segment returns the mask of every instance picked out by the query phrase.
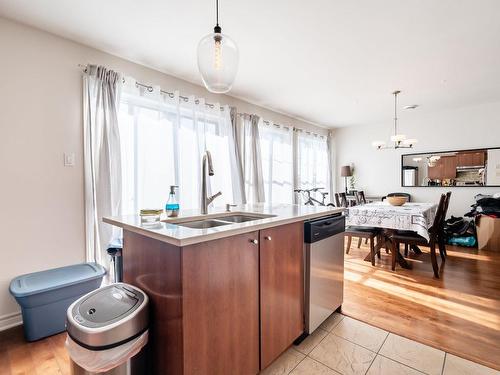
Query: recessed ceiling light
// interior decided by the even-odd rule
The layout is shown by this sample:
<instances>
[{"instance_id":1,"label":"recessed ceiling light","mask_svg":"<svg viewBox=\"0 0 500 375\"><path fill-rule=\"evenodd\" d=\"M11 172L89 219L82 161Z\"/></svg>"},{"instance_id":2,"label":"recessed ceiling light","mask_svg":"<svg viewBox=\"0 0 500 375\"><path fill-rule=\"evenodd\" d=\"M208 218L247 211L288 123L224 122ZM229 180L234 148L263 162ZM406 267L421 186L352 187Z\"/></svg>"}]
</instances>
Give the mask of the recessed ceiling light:
<instances>
[{"instance_id":1,"label":"recessed ceiling light","mask_svg":"<svg viewBox=\"0 0 500 375\"><path fill-rule=\"evenodd\" d=\"M412 104L414 105L410 105L404 106L404 109L408 109L407 110L411 109L415 109L420 105L416 104Z\"/></svg>"}]
</instances>

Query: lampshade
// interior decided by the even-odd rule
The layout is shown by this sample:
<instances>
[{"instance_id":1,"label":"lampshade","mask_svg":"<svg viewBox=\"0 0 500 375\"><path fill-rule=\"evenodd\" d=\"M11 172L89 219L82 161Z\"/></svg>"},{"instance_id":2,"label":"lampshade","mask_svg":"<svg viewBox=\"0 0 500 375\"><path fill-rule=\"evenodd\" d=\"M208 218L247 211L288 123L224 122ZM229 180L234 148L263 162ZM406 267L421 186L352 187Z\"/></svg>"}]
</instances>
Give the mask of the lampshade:
<instances>
[{"instance_id":1,"label":"lampshade","mask_svg":"<svg viewBox=\"0 0 500 375\"><path fill-rule=\"evenodd\" d=\"M239 53L235 42L228 36L219 32L215 32L206 36L199 42L198 49L198 67L204 84L209 91L215 93L227 93L231 88L235 79L238 67Z\"/></svg>"},{"instance_id":2,"label":"lampshade","mask_svg":"<svg viewBox=\"0 0 500 375\"><path fill-rule=\"evenodd\" d=\"M341 169L341 177L348 177L352 176L352 171L350 166L342 166Z\"/></svg>"},{"instance_id":3,"label":"lampshade","mask_svg":"<svg viewBox=\"0 0 500 375\"><path fill-rule=\"evenodd\" d=\"M406 135L402 134L395 134L390 137L390 138L392 142L401 142L405 140L406 139Z\"/></svg>"}]
</instances>

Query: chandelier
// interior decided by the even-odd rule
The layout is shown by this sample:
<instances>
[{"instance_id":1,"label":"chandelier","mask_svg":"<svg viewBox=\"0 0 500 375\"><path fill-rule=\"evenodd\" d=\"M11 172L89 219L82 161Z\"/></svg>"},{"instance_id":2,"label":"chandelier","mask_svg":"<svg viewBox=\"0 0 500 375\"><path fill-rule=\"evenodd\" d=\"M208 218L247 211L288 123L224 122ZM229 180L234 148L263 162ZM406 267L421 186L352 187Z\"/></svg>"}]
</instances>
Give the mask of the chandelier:
<instances>
[{"instance_id":1,"label":"chandelier","mask_svg":"<svg viewBox=\"0 0 500 375\"><path fill-rule=\"evenodd\" d=\"M387 145L385 141L376 141L372 142L372 146L379 150L384 149L412 148L414 144L418 143L417 139L410 139L406 137L406 135L398 133L397 124L398 119L397 114L397 96L402 92L399 90L397 90L392 93L394 96L394 134L390 138L391 143Z\"/></svg>"}]
</instances>

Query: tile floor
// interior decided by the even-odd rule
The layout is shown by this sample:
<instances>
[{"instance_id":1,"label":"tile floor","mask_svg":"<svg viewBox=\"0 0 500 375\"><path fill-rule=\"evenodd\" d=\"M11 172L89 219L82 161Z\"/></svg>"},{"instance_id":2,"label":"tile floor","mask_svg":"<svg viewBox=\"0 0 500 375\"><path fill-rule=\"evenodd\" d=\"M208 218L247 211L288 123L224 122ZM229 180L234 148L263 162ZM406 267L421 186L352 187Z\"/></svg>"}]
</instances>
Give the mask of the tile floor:
<instances>
[{"instance_id":1,"label":"tile floor","mask_svg":"<svg viewBox=\"0 0 500 375\"><path fill-rule=\"evenodd\" d=\"M311 335L298 346L294 346L281 355L276 361L259 375L370 375L474 375L500 375L500 372L461 358L445 352L402 337L340 314L335 313L326 321Z\"/></svg>"}]
</instances>

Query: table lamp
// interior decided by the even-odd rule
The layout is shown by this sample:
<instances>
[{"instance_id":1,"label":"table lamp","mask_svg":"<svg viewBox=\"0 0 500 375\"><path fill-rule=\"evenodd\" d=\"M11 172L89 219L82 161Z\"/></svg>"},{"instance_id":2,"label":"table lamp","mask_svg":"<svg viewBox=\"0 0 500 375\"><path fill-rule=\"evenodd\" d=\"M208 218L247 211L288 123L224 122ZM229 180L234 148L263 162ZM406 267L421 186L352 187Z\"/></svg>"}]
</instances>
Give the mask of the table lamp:
<instances>
[{"instance_id":1,"label":"table lamp","mask_svg":"<svg viewBox=\"0 0 500 375\"><path fill-rule=\"evenodd\" d=\"M341 177L344 177L345 179L345 191L346 195L348 195L347 182L347 178L352 176L352 171L350 166L348 165L346 166L342 166L341 169Z\"/></svg>"}]
</instances>

